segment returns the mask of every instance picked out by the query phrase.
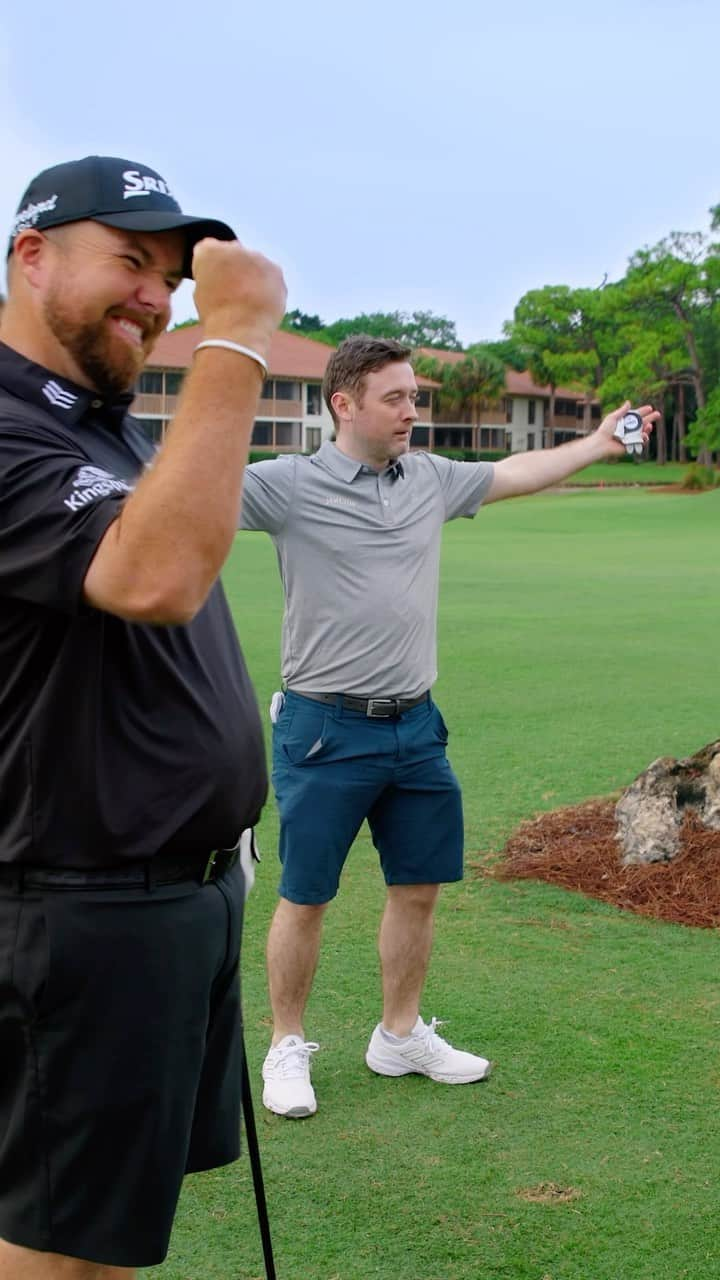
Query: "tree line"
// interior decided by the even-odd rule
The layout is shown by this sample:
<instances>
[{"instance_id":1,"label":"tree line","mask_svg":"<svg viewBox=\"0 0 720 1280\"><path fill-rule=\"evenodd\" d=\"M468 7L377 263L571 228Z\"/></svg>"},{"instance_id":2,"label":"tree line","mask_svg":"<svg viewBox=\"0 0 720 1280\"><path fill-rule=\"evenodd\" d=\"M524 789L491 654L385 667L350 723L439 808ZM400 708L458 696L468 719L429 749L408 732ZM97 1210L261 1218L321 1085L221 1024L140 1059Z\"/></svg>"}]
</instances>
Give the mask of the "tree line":
<instances>
[{"instance_id":1,"label":"tree line","mask_svg":"<svg viewBox=\"0 0 720 1280\"><path fill-rule=\"evenodd\" d=\"M443 407L475 408L502 395L506 366L527 370L537 384L549 386L549 422L553 422L556 388L570 389L585 400L588 426L593 400L608 408L628 397L636 404L651 403L663 413L655 429L657 461L686 460L691 454L707 464L720 448L720 245L714 237L720 230L720 207L711 208L709 232L673 232L653 246L634 252L622 278L595 288L552 285L529 291L519 300L499 342L477 342L463 349L453 321L428 311L372 313L325 323L296 309L285 316L283 328L335 345L354 332L395 338L412 347L461 351L464 358L449 365L426 353L415 358L418 372L439 382Z\"/></svg>"}]
</instances>

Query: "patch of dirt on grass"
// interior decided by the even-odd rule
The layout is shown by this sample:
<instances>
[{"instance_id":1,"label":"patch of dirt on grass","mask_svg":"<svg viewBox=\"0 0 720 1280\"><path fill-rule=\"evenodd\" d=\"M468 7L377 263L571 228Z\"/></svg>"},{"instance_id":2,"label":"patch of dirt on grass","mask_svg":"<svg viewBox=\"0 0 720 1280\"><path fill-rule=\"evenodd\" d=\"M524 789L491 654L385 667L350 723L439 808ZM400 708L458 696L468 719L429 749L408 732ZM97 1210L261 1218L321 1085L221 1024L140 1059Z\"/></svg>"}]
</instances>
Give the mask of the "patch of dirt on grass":
<instances>
[{"instance_id":1,"label":"patch of dirt on grass","mask_svg":"<svg viewBox=\"0 0 720 1280\"><path fill-rule=\"evenodd\" d=\"M708 928L720 928L720 833L706 829L692 810L687 810L681 833L680 853L671 861L640 866L621 866L621 850L615 838L615 798L594 800L545 814L522 824L506 843L498 861L491 865L481 860L476 864L479 873L502 879L535 879L585 894L625 910L675 923Z\"/></svg>"},{"instance_id":2,"label":"patch of dirt on grass","mask_svg":"<svg viewBox=\"0 0 720 1280\"><path fill-rule=\"evenodd\" d=\"M571 1187L563 1187L553 1182L542 1182L536 1186L517 1190L515 1195L529 1202L546 1204L553 1203L564 1203L578 1199L582 1194L579 1189Z\"/></svg>"}]
</instances>

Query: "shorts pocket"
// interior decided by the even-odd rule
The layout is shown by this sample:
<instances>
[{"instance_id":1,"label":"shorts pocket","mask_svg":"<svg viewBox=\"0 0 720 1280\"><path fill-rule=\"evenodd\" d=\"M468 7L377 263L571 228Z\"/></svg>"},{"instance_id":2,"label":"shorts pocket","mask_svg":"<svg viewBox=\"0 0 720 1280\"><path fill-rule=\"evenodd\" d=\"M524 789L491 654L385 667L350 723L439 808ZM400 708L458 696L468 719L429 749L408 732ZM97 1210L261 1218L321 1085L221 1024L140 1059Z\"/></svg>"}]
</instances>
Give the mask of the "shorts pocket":
<instances>
[{"instance_id":1,"label":"shorts pocket","mask_svg":"<svg viewBox=\"0 0 720 1280\"><path fill-rule=\"evenodd\" d=\"M39 1018L47 1005L51 986L51 958L50 935L46 906L43 901L21 898L18 905L17 929L13 967L13 984L25 1007L30 1021Z\"/></svg>"},{"instance_id":2,"label":"shorts pocket","mask_svg":"<svg viewBox=\"0 0 720 1280\"><path fill-rule=\"evenodd\" d=\"M277 762L288 761L296 767L315 762L327 755L331 718L318 704L318 710L295 709L286 723L281 719L275 727L274 750Z\"/></svg>"},{"instance_id":3,"label":"shorts pocket","mask_svg":"<svg viewBox=\"0 0 720 1280\"><path fill-rule=\"evenodd\" d=\"M72 1007L74 1012L83 1005L89 985L97 979L100 963L97 950L97 923L93 918L93 905L88 896L79 900L67 890L47 894L35 901L29 900L23 909L36 950L36 957L27 970L35 984L31 992L33 1012L37 1021L66 1016L66 1012Z\"/></svg>"},{"instance_id":4,"label":"shorts pocket","mask_svg":"<svg viewBox=\"0 0 720 1280\"><path fill-rule=\"evenodd\" d=\"M443 717L437 705L433 703L432 710L432 731L438 741L443 745L447 745L449 737L449 732Z\"/></svg>"}]
</instances>

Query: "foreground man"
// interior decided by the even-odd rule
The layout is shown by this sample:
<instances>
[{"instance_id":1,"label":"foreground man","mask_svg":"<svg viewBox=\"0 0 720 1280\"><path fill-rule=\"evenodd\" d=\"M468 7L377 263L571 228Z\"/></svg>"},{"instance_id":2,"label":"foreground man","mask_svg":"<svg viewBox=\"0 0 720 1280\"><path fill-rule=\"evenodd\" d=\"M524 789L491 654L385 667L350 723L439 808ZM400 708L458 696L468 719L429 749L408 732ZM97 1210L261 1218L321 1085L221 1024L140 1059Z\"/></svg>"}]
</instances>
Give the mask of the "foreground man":
<instances>
[{"instance_id":1,"label":"foreground man","mask_svg":"<svg viewBox=\"0 0 720 1280\"><path fill-rule=\"evenodd\" d=\"M318 959L324 911L337 891L342 867L363 820L367 818L388 886L379 939L384 1014L372 1034L365 1058L370 1069L386 1077L417 1073L450 1085L485 1079L491 1066L486 1058L453 1047L420 1017L420 1001L431 950L434 912L440 884L462 878L463 828L460 788L446 757L447 730L430 692L436 677L436 623L440 537L444 521L475 514L481 505L555 485L591 462L626 451L612 434L626 407L608 416L593 435L553 449L509 457L498 463L460 463L425 453L408 454L418 392L408 347L361 336L347 339L329 359L323 390L336 426L336 443L326 442L314 457L288 456L247 468L241 526L269 531L277 548L286 597L282 667L285 695L276 700L273 745L273 781L281 817L280 857L283 865L279 901L270 930L267 954L274 1034L263 1070L265 1107L295 1119L314 1114L317 1102L310 1078L310 1056L318 1046L304 1037L303 1016ZM640 411L645 442L658 415L647 405Z\"/></svg>"},{"instance_id":2,"label":"foreground man","mask_svg":"<svg viewBox=\"0 0 720 1280\"><path fill-rule=\"evenodd\" d=\"M0 336L0 1011L0 1276L4 1280L118 1280L164 1259L183 1174L231 1162L238 1154L241 1043L238 977L243 881L234 845L261 812L267 784L259 716L218 575L232 542L250 433L272 333L284 312L285 288L279 268L241 246L225 224L183 215L163 178L146 166L118 158L90 157L42 172L23 196L10 241L7 302ZM208 345L199 352L165 445L150 469L153 448L127 413L138 373L169 319L171 294L192 273Z\"/></svg>"}]
</instances>

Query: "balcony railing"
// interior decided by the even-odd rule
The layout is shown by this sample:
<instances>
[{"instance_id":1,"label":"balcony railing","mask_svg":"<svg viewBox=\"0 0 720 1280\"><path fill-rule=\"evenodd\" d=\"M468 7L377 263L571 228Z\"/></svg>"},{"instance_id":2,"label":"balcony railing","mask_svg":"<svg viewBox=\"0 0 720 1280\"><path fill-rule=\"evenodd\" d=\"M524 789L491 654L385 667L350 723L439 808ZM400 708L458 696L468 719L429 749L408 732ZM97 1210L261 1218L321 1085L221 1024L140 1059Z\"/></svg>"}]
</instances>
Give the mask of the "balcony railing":
<instances>
[{"instance_id":1,"label":"balcony railing","mask_svg":"<svg viewBox=\"0 0 720 1280\"><path fill-rule=\"evenodd\" d=\"M140 417L148 416L173 417L177 410L179 395L172 395L139 393L133 401L130 410L133 415Z\"/></svg>"}]
</instances>

